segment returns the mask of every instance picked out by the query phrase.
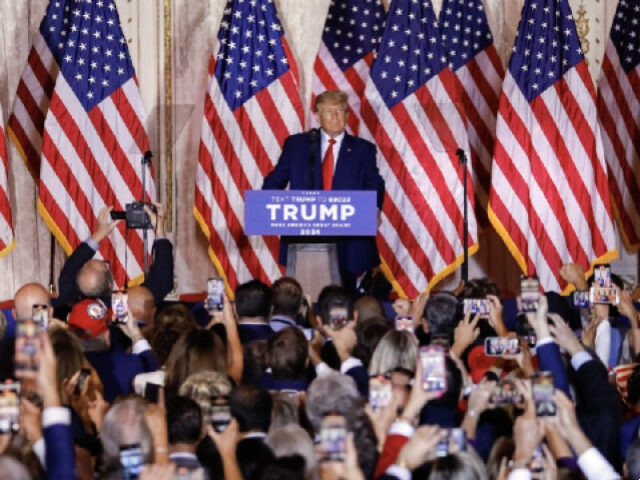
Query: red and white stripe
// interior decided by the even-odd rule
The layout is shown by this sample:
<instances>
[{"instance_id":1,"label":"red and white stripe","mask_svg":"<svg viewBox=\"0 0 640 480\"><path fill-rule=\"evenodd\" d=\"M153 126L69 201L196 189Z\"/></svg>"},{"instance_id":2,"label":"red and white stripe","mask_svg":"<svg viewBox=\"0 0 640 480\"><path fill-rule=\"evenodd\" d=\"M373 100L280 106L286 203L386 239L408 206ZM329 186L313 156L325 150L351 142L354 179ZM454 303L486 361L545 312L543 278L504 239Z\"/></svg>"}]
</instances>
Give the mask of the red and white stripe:
<instances>
[{"instance_id":1,"label":"red and white stripe","mask_svg":"<svg viewBox=\"0 0 640 480\"><path fill-rule=\"evenodd\" d=\"M459 94L451 71L447 68L393 108L388 109L373 81L368 82L362 106L362 116L369 132L377 132L372 140L378 145L378 166L385 181L386 190L382 213L383 219L377 239L381 256L399 294L413 298L426 288L430 288L460 263L463 252L463 172L451 147L459 145L468 152L464 114L459 106ZM476 249L477 231L474 210L473 188L470 173L468 177L469 243L472 251Z\"/></svg>"},{"instance_id":2,"label":"red and white stripe","mask_svg":"<svg viewBox=\"0 0 640 480\"><path fill-rule=\"evenodd\" d=\"M4 121L2 106L0 105L0 199L0 258L9 253L15 244L14 234L12 224L12 219L8 189L8 158L3 127Z\"/></svg>"},{"instance_id":3,"label":"red and white stripe","mask_svg":"<svg viewBox=\"0 0 640 480\"><path fill-rule=\"evenodd\" d=\"M491 181L491 169L495 138L496 115L498 108L501 88L504 75L504 68L493 43L488 46L455 72L455 76L458 81L462 99L468 124L468 137L471 154L472 170L474 177L474 187L476 198L475 212L479 228L484 229L490 226L486 212Z\"/></svg>"},{"instance_id":4,"label":"red and white stripe","mask_svg":"<svg viewBox=\"0 0 640 480\"><path fill-rule=\"evenodd\" d=\"M369 53L345 71L340 68L326 45L322 41L315 61L312 82L312 92L311 109L313 113L316 95L328 90L341 90L347 93L350 113L346 130L354 136L364 136L366 127L361 118L361 101L365 91L366 83L369 77L370 68L374 58L374 52ZM310 127L315 128L320 126L314 114L310 118Z\"/></svg>"},{"instance_id":5,"label":"red and white stripe","mask_svg":"<svg viewBox=\"0 0 640 480\"><path fill-rule=\"evenodd\" d=\"M201 135L199 159L196 175L195 202L194 213L210 242L210 254L220 273L226 277L228 287L232 290L239 284L255 278L269 283L280 277L283 272L278 263L279 240L275 237L244 236L244 191L248 189L260 189L264 178L273 168L277 162L285 139L290 135L302 131L304 120L294 61L282 37L291 69L233 112L226 101L214 76L218 45L210 61L208 90L205 99L204 118Z\"/></svg>"},{"instance_id":6,"label":"red and white stripe","mask_svg":"<svg viewBox=\"0 0 640 480\"><path fill-rule=\"evenodd\" d=\"M43 36L38 32L30 52L19 83L10 117L8 123L8 131L34 179L39 178L40 166L40 157L45 120L58 73L59 67L52 54Z\"/></svg>"},{"instance_id":7,"label":"red and white stripe","mask_svg":"<svg viewBox=\"0 0 640 480\"><path fill-rule=\"evenodd\" d=\"M496 143L493 161L489 212L492 223L507 245L525 274L537 274L544 290L562 291L567 285L558 274L561 265L568 263L578 263L587 269L597 260L606 261L615 256L616 243L607 182L607 174L596 111L595 92L586 64L582 61L572 68L554 85L529 103L508 71L503 86L496 127Z\"/></svg>"},{"instance_id":8,"label":"red and white stripe","mask_svg":"<svg viewBox=\"0 0 640 480\"><path fill-rule=\"evenodd\" d=\"M44 125L39 188L40 211L65 250L69 253L96 229L98 212L105 206L114 206L116 210L123 210L126 204L142 198L142 156L148 149L148 139L144 129L145 115L136 80L132 78L98 105L87 113L62 75L58 75ZM111 268L116 284L121 287L125 281L125 254L127 278L133 279L142 275L143 257L143 243L141 230L130 230L126 239L125 224L121 223L100 246L99 256L111 262ZM146 191L149 199L155 200L155 186L149 169L147 173ZM149 231L149 246L153 241L153 233Z\"/></svg>"},{"instance_id":9,"label":"red and white stripe","mask_svg":"<svg viewBox=\"0 0 640 480\"><path fill-rule=\"evenodd\" d=\"M618 53L612 41L609 41L605 54L599 84L598 110L602 127L602 134L605 156L608 165L609 183L614 209L621 235L627 249L634 252L640 250L640 84L639 65L627 74L621 65Z\"/></svg>"}]
</instances>

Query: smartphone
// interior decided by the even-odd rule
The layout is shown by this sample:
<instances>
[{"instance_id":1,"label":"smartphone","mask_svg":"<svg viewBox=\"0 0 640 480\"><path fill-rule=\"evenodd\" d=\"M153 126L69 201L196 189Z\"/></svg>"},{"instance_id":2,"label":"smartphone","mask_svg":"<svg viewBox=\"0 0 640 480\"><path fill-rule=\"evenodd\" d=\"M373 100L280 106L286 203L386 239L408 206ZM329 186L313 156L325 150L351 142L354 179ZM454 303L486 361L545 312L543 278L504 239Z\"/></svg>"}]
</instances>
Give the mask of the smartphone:
<instances>
[{"instance_id":1,"label":"smartphone","mask_svg":"<svg viewBox=\"0 0 640 480\"><path fill-rule=\"evenodd\" d=\"M34 304L32 307L32 318L35 324L37 324L41 330L47 330L48 325L49 321L49 309L48 305L38 304Z\"/></svg>"},{"instance_id":2,"label":"smartphone","mask_svg":"<svg viewBox=\"0 0 640 480\"><path fill-rule=\"evenodd\" d=\"M395 318L395 329L401 331L407 331L412 334L414 333L414 321L413 316L407 315L397 315Z\"/></svg>"},{"instance_id":3,"label":"smartphone","mask_svg":"<svg viewBox=\"0 0 640 480\"><path fill-rule=\"evenodd\" d=\"M82 368L79 375L74 391L74 394L79 395L81 394L84 388L85 384L87 380L91 375L91 370L86 368Z\"/></svg>"},{"instance_id":4,"label":"smartphone","mask_svg":"<svg viewBox=\"0 0 640 480\"><path fill-rule=\"evenodd\" d=\"M519 404L524 403L524 397L521 393L517 391L515 384L511 381L507 380L502 380L495 388L489 399L489 402L494 405Z\"/></svg>"},{"instance_id":5,"label":"smartphone","mask_svg":"<svg viewBox=\"0 0 640 480\"><path fill-rule=\"evenodd\" d=\"M128 312L128 295L126 292L118 291L113 291L111 300L112 314L112 324L126 324L127 320Z\"/></svg>"},{"instance_id":6,"label":"smartphone","mask_svg":"<svg viewBox=\"0 0 640 480\"><path fill-rule=\"evenodd\" d=\"M311 342L313 340L314 334L314 329L312 328L303 328L302 331L304 334L307 341L307 342Z\"/></svg>"},{"instance_id":7,"label":"smartphone","mask_svg":"<svg viewBox=\"0 0 640 480\"><path fill-rule=\"evenodd\" d=\"M461 451L465 451L467 448L467 441L466 432L461 428L451 428L450 431L450 439L449 448L452 453Z\"/></svg>"},{"instance_id":8,"label":"smartphone","mask_svg":"<svg viewBox=\"0 0 640 480\"><path fill-rule=\"evenodd\" d=\"M392 395L392 387L391 380L384 376L375 376L370 378L369 383L369 404L374 412L385 409L391 401Z\"/></svg>"},{"instance_id":9,"label":"smartphone","mask_svg":"<svg viewBox=\"0 0 640 480\"><path fill-rule=\"evenodd\" d=\"M339 415L331 414L324 417L321 424L320 433L320 449L321 455L320 460L324 462L344 462L346 451L346 443L347 431L345 418Z\"/></svg>"},{"instance_id":10,"label":"smartphone","mask_svg":"<svg viewBox=\"0 0 640 480\"><path fill-rule=\"evenodd\" d=\"M467 443L466 434L464 430L460 428L452 428L446 429L446 433L439 441L435 448L435 453L437 457L446 457L451 453L455 453L466 450Z\"/></svg>"},{"instance_id":11,"label":"smartphone","mask_svg":"<svg viewBox=\"0 0 640 480\"><path fill-rule=\"evenodd\" d=\"M15 368L16 376L24 377L35 378L38 368L40 349L40 343L39 338L41 330L40 326L31 319L17 321L15 344Z\"/></svg>"},{"instance_id":12,"label":"smartphone","mask_svg":"<svg viewBox=\"0 0 640 480\"><path fill-rule=\"evenodd\" d=\"M20 383L9 380L0 384L0 434L6 434L17 433L19 430L19 414Z\"/></svg>"},{"instance_id":13,"label":"smartphone","mask_svg":"<svg viewBox=\"0 0 640 480\"><path fill-rule=\"evenodd\" d=\"M526 313L532 313L537 311L540 295L540 286L538 278L535 276L521 276L521 285L520 304L521 312Z\"/></svg>"},{"instance_id":14,"label":"smartphone","mask_svg":"<svg viewBox=\"0 0 640 480\"><path fill-rule=\"evenodd\" d=\"M445 392L447 388L446 375L445 349L438 345L429 345L420 348L420 358L422 369L422 387L425 392Z\"/></svg>"},{"instance_id":15,"label":"smartphone","mask_svg":"<svg viewBox=\"0 0 640 480\"><path fill-rule=\"evenodd\" d=\"M159 396L159 390L163 386L158 384L147 382L144 389L144 398L151 403L157 404Z\"/></svg>"},{"instance_id":16,"label":"smartphone","mask_svg":"<svg viewBox=\"0 0 640 480\"><path fill-rule=\"evenodd\" d=\"M329 310L329 327L333 330L339 330L345 326L349 322L348 307L346 306L332 306Z\"/></svg>"},{"instance_id":17,"label":"smartphone","mask_svg":"<svg viewBox=\"0 0 640 480\"><path fill-rule=\"evenodd\" d=\"M593 278L594 276L593 285L594 287L609 288L613 287L611 276L610 268L608 264L603 264L595 267L593 271Z\"/></svg>"},{"instance_id":18,"label":"smartphone","mask_svg":"<svg viewBox=\"0 0 640 480\"><path fill-rule=\"evenodd\" d=\"M518 337L487 337L485 340L485 355L490 356L513 357L518 355L521 353L521 349Z\"/></svg>"},{"instance_id":19,"label":"smartphone","mask_svg":"<svg viewBox=\"0 0 640 480\"><path fill-rule=\"evenodd\" d=\"M484 315L489 315L489 304L486 299L478 298L465 298L463 301L463 308L464 314L469 313L473 315L477 314Z\"/></svg>"},{"instance_id":20,"label":"smartphone","mask_svg":"<svg viewBox=\"0 0 640 480\"><path fill-rule=\"evenodd\" d=\"M210 413L211 425L218 432L223 432L228 426L231 420L231 413L229 399L227 396L216 396L211 399Z\"/></svg>"},{"instance_id":21,"label":"smartphone","mask_svg":"<svg viewBox=\"0 0 640 480\"><path fill-rule=\"evenodd\" d=\"M536 447L532 455L529 465L529 469L532 473L537 474L544 472L544 454L541 443Z\"/></svg>"},{"instance_id":22,"label":"smartphone","mask_svg":"<svg viewBox=\"0 0 640 480\"><path fill-rule=\"evenodd\" d=\"M436 457L445 457L449 455L449 446L451 430L447 428L445 434L441 437L436 446L436 452L435 450Z\"/></svg>"},{"instance_id":23,"label":"smartphone","mask_svg":"<svg viewBox=\"0 0 640 480\"><path fill-rule=\"evenodd\" d=\"M572 295L573 306L576 308L585 308L589 307L589 303L590 293L589 291L573 291Z\"/></svg>"},{"instance_id":24,"label":"smartphone","mask_svg":"<svg viewBox=\"0 0 640 480\"><path fill-rule=\"evenodd\" d=\"M221 278L211 278L207 280L207 295L205 305L205 307L208 312L219 312L223 310L224 306L224 280Z\"/></svg>"},{"instance_id":25,"label":"smartphone","mask_svg":"<svg viewBox=\"0 0 640 480\"><path fill-rule=\"evenodd\" d=\"M555 388L554 387L554 381L552 373L548 371L535 372L531 379L532 383L532 395L535 406L536 416L542 417L547 416L556 416L556 405L554 397Z\"/></svg>"},{"instance_id":26,"label":"smartphone","mask_svg":"<svg viewBox=\"0 0 640 480\"><path fill-rule=\"evenodd\" d=\"M120 446L120 460L123 472L123 476L125 480L137 480L143 468L144 462L142 449L139 444L129 444Z\"/></svg>"},{"instance_id":27,"label":"smartphone","mask_svg":"<svg viewBox=\"0 0 640 480\"><path fill-rule=\"evenodd\" d=\"M593 304L607 304L616 305L619 303L619 299L618 290L614 287L601 287L595 286L590 288L589 293L589 302Z\"/></svg>"}]
</instances>

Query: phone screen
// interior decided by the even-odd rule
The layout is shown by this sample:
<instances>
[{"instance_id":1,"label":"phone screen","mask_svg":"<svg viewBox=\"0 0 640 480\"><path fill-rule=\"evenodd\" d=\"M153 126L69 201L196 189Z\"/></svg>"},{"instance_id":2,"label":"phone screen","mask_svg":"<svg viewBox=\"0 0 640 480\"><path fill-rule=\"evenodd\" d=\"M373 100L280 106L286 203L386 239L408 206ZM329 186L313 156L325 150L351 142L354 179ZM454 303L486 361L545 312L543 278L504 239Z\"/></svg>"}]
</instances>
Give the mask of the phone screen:
<instances>
[{"instance_id":1,"label":"phone screen","mask_svg":"<svg viewBox=\"0 0 640 480\"><path fill-rule=\"evenodd\" d=\"M207 282L207 292L206 303L205 307L208 312L218 312L223 310L224 304L224 280L220 278L210 278Z\"/></svg>"},{"instance_id":2,"label":"phone screen","mask_svg":"<svg viewBox=\"0 0 640 480\"><path fill-rule=\"evenodd\" d=\"M346 440L347 432L345 418L339 415L328 415L323 418L320 433L320 439L321 461L331 461L340 462L344 461L346 450Z\"/></svg>"},{"instance_id":3,"label":"phone screen","mask_svg":"<svg viewBox=\"0 0 640 480\"><path fill-rule=\"evenodd\" d=\"M210 413L211 423L213 427L217 432L221 432L225 430L231 421L231 411L228 397L224 396L219 396L217 397L213 397L211 401Z\"/></svg>"},{"instance_id":4,"label":"phone screen","mask_svg":"<svg viewBox=\"0 0 640 480\"><path fill-rule=\"evenodd\" d=\"M0 434L9 434L18 432L19 428L19 409L20 383L8 381L6 382L0 383Z\"/></svg>"},{"instance_id":5,"label":"phone screen","mask_svg":"<svg viewBox=\"0 0 640 480\"><path fill-rule=\"evenodd\" d=\"M126 292L116 291L112 293L112 298L111 303L113 315L113 324L124 324L127 322L128 310L128 295Z\"/></svg>"},{"instance_id":6,"label":"phone screen","mask_svg":"<svg viewBox=\"0 0 640 480\"><path fill-rule=\"evenodd\" d=\"M463 300L463 309L465 314L469 313L473 315L477 314L484 315L489 315L489 304L486 299L478 298L468 298Z\"/></svg>"},{"instance_id":7,"label":"phone screen","mask_svg":"<svg viewBox=\"0 0 640 480\"><path fill-rule=\"evenodd\" d=\"M540 286L538 278L533 276L527 277L521 277L521 292L520 297L521 307L521 311L525 313L532 313L537 311L540 294Z\"/></svg>"},{"instance_id":8,"label":"phone screen","mask_svg":"<svg viewBox=\"0 0 640 480\"><path fill-rule=\"evenodd\" d=\"M519 392L518 392L514 383L508 380L504 380L496 386L494 391L489 398L489 402L494 405L513 404L520 404L524 403L524 396Z\"/></svg>"},{"instance_id":9,"label":"phone screen","mask_svg":"<svg viewBox=\"0 0 640 480\"><path fill-rule=\"evenodd\" d=\"M446 391L446 374L445 353L443 348L439 346L431 345L420 348L420 357L422 369L422 387L425 392L442 392Z\"/></svg>"},{"instance_id":10,"label":"phone screen","mask_svg":"<svg viewBox=\"0 0 640 480\"><path fill-rule=\"evenodd\" d=\"M39 326L31 319L17 321L15 344L15 371L17 376L24 377L35 377L38 369L40 346L39 337L41 330Z\"/></svg>"},{"instance_id":11,"label":"phone screen","mask_svg":"<svg viewBox=\"0 0 640 480\"><path fill-rule=\"evenodd\" d=\"M158 404L159 389L161 388L161 385L149 382L145 384L144 394L144 398L151 403Z\"/></svg>"},{"instance_id":12,"label":"phone screen","mask_svg":"<svg viewBox=\"0 0 640 480\"><path fill-rule=\"evenodd\" d=\"M494 356L511 357L519 355L521 351L520 343L518 337L487 337L485 340L485 354L488 356Z\"/></svg>"},{"instance_id":13,"label":"phone screen","mask_svg":"<svg viewBox=\"0 0 640 480\"><path fill-rule=\"evenodd\" d=\"M348 309L346 306L332 306L329 311L329 325L332 330L338 330L342 328L346 325L349 320Z\"/></svg>"},{"instance_id":14,"label":"phone screen","mask_svg":"<svg viewBox=\"0 0 640 480\"><path fill-rule=\"evenodd\" d=\"M555 392L553 375L549 372L536 372L532 377L532 394L536 412L536 416L542 417L545 416L556 416L556 405L554 397L554 392Z\"/></svg>"},{"instance_id":15,"label":"phone screen","mask_svg":"<svg viewBox=\"0 0 640 480\"><path fill-rule=\"evenodd\" d=\"M142 470L144 463L142 449L139 444L130 444L128 445L124 445L120 447L120 460L122 467L125 480L137 480Z\"/></svg>"},{"instance_id":16,"label":"phone screen","mask_svg":"<svg viewBox=\"0 0 640 480\"><path fill-rule=\"evenodd\" d=\"M75 387L74 392L76 395L80 395L82 392L84 388L85 384L87 380L90 376L92 371L86 368L82 368Z\"/></svg>"},{"instance_id":17,"label":"phone screen","mask_svg":"<svg viewBox=\"0 0 640 480\"><path fill-rule=\"evenodd\" d=\"M575 308L582 308L589 307L589 297L590 291L574 291L572 295L573 299L573 304Z\"/></svg>"},{"instance_id":18,"label":"phone screen","mask_svg":"<svg viewBox=\"0 0 640 480\"><path fill-rule=\"evenodd\" d=\"M385 409L391 401L392 393L392 385L390 380L384 376L376 376L369 379L369 404L374 412Z\"/></svg>"},{"instance_id":19,"label":"phone screen","mask_svg":"<svg viewBox=\"0 0 640 480\"><path fill-rule=\"evenodd\" d=\"M409 315L399 315L395 317L395 326L396 330L403 330L413 334L414 332L414 320L413 316Z\"/></svg>"},{"instance_id":20,"label":"phone screen","mask_svg":"<svg viewBox=\"0 0 640 480\"><path fill-rule=\"evenodd\" d=\"M38 325L41 330L47 330L48 325L49 321L49 309L48 305L38 304L32 305L32 318L34 322Z\"/></svg>"}]
</instances>

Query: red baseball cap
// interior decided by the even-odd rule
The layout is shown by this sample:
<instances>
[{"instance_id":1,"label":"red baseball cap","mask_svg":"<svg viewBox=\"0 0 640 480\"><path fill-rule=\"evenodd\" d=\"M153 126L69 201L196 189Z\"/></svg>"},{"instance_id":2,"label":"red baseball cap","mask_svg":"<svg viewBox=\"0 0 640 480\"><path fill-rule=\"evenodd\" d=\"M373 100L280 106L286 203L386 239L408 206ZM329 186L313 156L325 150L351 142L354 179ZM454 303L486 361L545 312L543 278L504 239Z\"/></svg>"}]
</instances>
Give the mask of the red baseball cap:
<instances>
[{"instance_id":1,"label":"red baseball cap","mask_svg":"<svg viewBox=\"0 0 640 480\"><path fill-rule=\"evenodd\" d=\"M81 339L95 338L108 330L107 321L107 309L104 303L98 299L86 299L74 305L70 313L67 318L67 322L71 331L75 333Z\"/></svg>"}]
</instances>

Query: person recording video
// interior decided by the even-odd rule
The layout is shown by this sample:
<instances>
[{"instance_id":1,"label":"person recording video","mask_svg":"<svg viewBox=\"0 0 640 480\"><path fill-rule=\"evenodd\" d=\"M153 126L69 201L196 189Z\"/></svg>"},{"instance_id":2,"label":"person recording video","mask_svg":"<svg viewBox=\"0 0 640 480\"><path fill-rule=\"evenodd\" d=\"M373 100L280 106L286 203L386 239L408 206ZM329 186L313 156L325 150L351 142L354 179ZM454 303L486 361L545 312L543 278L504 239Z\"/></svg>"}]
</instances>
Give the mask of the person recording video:
<instances>
[{"instance_id":1,"label":"person recording video","mask_svg":"<svg viewBox=\"0 0 640 480\"><path fill-rule=\"evenodd\" d=\"M99 213L97 221L97 227L90 237L80 244L69 257L62 268L58 281L59 294L55 305L70 305L83 298L98 298L104 301L106 305L110 305L111 294L114 288L112 275L108 265L104 261L93 258L101 243L116 227L120 220L112 221L110 217L113 207L104 207ZM141 303L147 303L152 297L153 303L156 307L173 288L174 269L173 248L169 239L165 236L163 220L164 214L164 205L155 202L156 211L145 208L155 232L155 240L152 247L152 261L146 279L141 285L144 289L134 287L129 290L129 304L135 303L139 293Z\"/></svg>"}]
</instances>

